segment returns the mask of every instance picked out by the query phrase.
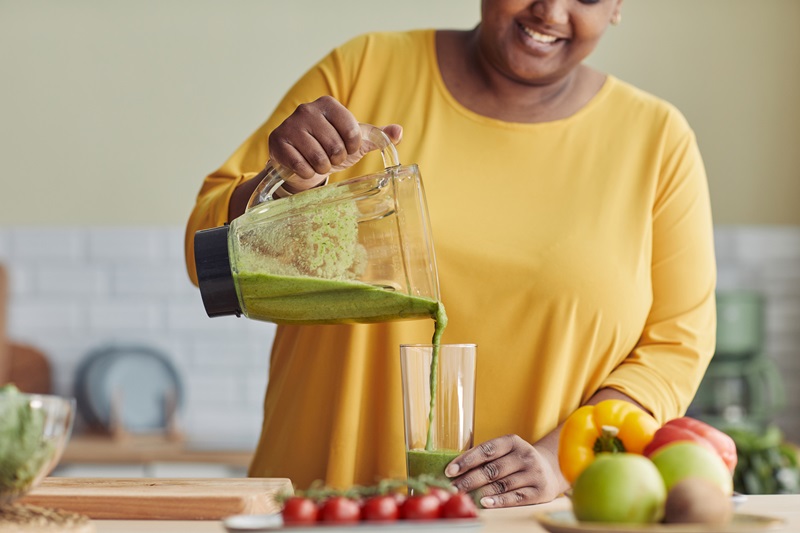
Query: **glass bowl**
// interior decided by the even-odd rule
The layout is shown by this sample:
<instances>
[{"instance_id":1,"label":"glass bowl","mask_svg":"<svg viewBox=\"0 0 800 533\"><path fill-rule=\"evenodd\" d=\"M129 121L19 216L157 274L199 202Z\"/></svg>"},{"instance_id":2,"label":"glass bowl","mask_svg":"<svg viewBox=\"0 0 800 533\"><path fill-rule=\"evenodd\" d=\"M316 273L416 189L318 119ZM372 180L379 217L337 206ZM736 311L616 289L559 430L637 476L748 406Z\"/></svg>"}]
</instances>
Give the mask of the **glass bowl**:
<instances>
[{"instance_id":1,"label":"glass bowl","mask_svg":"<svg viewBox=\"0 0 800 533\"><path fill-rule=\"evenodd\" d=\"M58 462L70 437L74 420L75 406L75 399L46 395L26 394L20 392L12 385L0 386L0 505L7 504L24 495L33 488L52 471Z\"/></svg>"}]
</instances>

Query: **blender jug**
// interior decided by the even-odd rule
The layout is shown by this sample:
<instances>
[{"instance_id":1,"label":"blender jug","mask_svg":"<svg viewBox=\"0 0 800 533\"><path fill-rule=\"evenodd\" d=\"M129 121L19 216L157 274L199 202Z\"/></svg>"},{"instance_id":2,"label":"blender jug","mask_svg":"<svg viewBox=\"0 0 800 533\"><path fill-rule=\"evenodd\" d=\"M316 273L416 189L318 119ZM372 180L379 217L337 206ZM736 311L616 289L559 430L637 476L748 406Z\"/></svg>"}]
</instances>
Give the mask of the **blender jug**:
<instances>
[{"instance_id":1,"label":"blender jug","mask_svg":"<svg viewBox=\"0 0 800 533\"><path fill-rule=\"evenodd\" d=\"M386 168L381 172L314 188L281 199L273 196L290 170L268 161L265 177L253 193L245 213L226 226L198 231L195 235L195 260L202 299L208 316L236 315L281 324L323 324L383 321L434 316L439 305L439 290L433 243L422 182L417 165L400 165L395 147L379 128L361 124L363 140L379 148Z\"/></svg>"}]
</instances>

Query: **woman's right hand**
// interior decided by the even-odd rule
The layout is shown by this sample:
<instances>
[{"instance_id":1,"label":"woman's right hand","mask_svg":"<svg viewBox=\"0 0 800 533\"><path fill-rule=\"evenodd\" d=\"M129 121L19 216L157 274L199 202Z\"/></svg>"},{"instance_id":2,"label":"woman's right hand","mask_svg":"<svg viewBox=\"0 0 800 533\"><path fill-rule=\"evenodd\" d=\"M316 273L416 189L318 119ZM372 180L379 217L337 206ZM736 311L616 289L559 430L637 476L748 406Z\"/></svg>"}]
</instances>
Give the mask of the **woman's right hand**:
<instances>
[{"instance_id":1,"label":"woman's right hand","mask_svg":"<svg viewBox=\"0 0 800 533\"><path fill-rule=\"evenodd\" d=\"M351 112L331 96L323 96L313 102L302 104L269 135L269 151L271 159L295 173L285 180L284 188L293 193L309 189L323 182L328 174L350 167L360 160L363 155L378 147L367 141L363 141L360 127L358 122ZM402 136L402 127L394 124L382 128L393 143L397 144Z\"/></svg>"}]
</instances>

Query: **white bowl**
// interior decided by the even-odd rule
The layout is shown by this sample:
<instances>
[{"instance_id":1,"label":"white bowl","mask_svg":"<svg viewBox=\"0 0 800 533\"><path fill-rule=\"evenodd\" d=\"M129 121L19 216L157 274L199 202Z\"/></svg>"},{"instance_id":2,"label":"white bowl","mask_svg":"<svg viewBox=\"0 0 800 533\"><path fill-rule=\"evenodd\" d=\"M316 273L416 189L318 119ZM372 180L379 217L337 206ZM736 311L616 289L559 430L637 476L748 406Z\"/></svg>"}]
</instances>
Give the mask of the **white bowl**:
<instances>
[{"instance_id":1,"label":"white bowl","mask_svg":"<svg viewBox=\"0 0 800 533\"><path fill-rule=\"evenodd\" d=\"M59 461L71 434L75 410L75 400L56 396L28 394L21 393L13 386L0 387L0 505L9 503L27 493L52 471Z\"/></svg>"}]
</instances>

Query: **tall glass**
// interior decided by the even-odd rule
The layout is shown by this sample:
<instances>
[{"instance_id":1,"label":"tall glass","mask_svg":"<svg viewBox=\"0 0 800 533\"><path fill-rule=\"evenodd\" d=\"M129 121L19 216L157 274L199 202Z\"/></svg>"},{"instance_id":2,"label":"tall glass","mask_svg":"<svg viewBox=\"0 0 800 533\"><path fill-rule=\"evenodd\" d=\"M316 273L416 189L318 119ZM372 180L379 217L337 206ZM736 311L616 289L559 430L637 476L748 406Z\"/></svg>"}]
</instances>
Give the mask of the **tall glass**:
<instances>
[{"instance_id":1,"label":"tall glass","mask_svg":"<svg viewBox=\"0 0 800 533\"><path fill-rule=\"evenodd\" d=\"M446 466L456 457L473 446L476 361L476 344L416 344L400 346L404 410L407 469L409 477L427 474L443 477Z\"/></svg>"}]
</instances>

